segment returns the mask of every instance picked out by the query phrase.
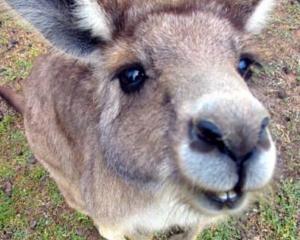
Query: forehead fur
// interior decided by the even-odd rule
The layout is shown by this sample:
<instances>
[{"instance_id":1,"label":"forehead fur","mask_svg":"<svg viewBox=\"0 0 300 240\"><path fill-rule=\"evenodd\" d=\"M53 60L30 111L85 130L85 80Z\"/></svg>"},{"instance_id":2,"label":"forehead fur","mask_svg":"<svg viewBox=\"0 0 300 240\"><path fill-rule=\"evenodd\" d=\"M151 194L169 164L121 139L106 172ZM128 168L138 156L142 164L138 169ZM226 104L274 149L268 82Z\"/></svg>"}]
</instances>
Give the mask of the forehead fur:
<instances>
[{"instance_id":1,"label":"forehead fur","mask_svg":"<svg viewBox=\"0 0 300 240\"><path fill-rule=\"evenodd\" d=\"M149 1L134 1L136 0L120 1L116 0L112 1L98 0L103 7L114 16L114 24L116 26L114 37L116 41L112 42L112 49L108 46L105 52L107 67L111 73L120 67L128 64L141 61L141 55L144 55L146 50L152 51L157 47L163 48L164 43L165 50L169 52L167 55L169 59L171 54L178 58L178 51L187 53L192 51L204 53L208 48L199 49L199 45L206 46L214 44L218 47L219 52L231 51L236 52L240 49L239 42L240 33L233 28L226 16L226 1L211 0L193 1L189 0ZM191 48L187 51L178 46L178 43L185 44ZM165 55L159 52L160 59ZM198 46L195 50L191 46ZM190 58L196 59L194 55ZM123 13L118 15L121 11Z\"/></svg>"},{"instance_id":2,"label":"forehead fur","mask_svg":"<svg viewBox=\"0 0 300 240\"><path fill-rule=\"evenodd\" d=\"M191 67L196 66L200 63L203 68L207 63L209 68L213 64L221 64L224 60L231 64L235 64L235 59L239 54L242 44L240 32L233 28L229 22L220 19L212 13L206 12L196 12L189 14L182 14L178 15L170 12L159 12L150 14L146 19L136 24L129 35L122 35L109 47L104 52L106 68L110 72L114 72L121 67L136 63L141 63L146 67L151 66L158 70L162 68L165 70L168 68L172 69L176 66L186 67L183 65L187 64Z\"/></svg>"}]
</instances>

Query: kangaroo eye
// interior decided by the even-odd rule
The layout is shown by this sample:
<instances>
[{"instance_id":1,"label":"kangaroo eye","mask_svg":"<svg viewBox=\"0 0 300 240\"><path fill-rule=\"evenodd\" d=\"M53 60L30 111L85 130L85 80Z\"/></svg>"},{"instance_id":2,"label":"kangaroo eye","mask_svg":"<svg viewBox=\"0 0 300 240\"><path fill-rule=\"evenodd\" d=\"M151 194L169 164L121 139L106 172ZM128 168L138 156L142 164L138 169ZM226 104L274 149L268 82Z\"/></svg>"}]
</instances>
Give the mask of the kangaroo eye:
<instances>
[{"instance_id":1,"label":"kangaroo eye","mask_svg":"<svg viewBox=\"0 0 300 240\"><path fill-rule=\"evenodd\" d=\"M135 92L139 90L143 87L145 80L148 78L143 67L140 65L133 65L135 66L131 66L121 71L117 76L117 78L119 79L121 90L128 94Z\"/></svg>"},{"instance_id":2,"label":"kangaroo eye","mask_svg":"<svg viewBox=\"0 0 300 240\"><path fill-rule=\"evenodd\" d=\"M238 64L237 69L239 73L243 78L247 80L250 79L253 73L251 66L261 66L255 59L252 55L248 54L242 54L239 60Z\"/></svg>"}]
</instances>

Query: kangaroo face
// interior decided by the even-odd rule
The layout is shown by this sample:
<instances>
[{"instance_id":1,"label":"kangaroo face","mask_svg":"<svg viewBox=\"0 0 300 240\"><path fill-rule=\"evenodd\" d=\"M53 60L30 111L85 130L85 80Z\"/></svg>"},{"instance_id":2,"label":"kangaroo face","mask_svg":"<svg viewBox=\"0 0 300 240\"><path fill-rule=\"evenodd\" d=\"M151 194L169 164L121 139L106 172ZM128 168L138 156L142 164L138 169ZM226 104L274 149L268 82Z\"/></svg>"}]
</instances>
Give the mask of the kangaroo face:
<instances>
[{"instance_id":1,"label":"kangaroo face","mask_svg":"<svg viewBox=\"0 0 300 240\"><path fill-rule=\"evenodd\" d=\"M101 139L107 162L123 177L136 181L147 182L164 182L168 179L181 187L191 204L200 211L218 212L222 210L235 210L244 204L251 192L260 189L271 180L275 164L275 148L268 130L269 115L264 107L250 92L243 78L239 73L239 65L243 63L243 33L235 29L230 22L207 13L199 12L186 15L178 15L168 12L152 15L135 25L134 33L130 36L120 40L106 51L103 58L105 71L100 65L95 68L104 70L95 73L99 77L104 76L113 76L111 81L99 79L100 86L99 99L107 99L100 118Z\"/></svg>"},{"instance_id":2,"label":"kangaroo face","mask_svg":"<svg viewBox=\"0 0 300 240\"><path fill-rule=\"evenodd\" d=\"M251 60L245 52L244 45L249 33L257 32L265 21L265 17L271 8L273 1L267 0L243 2L210 0L200 1L92 1L87 0L67 1L44 1L44 5L35 0L25 1L8 0L7 2L43 33L46 38L58 48L86 63L93 72L95 81L94 90L98 107L95 111L99 111L98 127L102 158L108 169L119 178L144 190L149 189L154 192L162 192L169 187L175 188L174 200L180 203L181 199L196 211L210 215L237 211L245 206L251 193L261 189L270 181L275 167L276 151L268 129L269 117L267 110L263 106L250 92L243 77L247 72ZM37 14L46 11L45 15Z\"/></svg>"}]
</instances>

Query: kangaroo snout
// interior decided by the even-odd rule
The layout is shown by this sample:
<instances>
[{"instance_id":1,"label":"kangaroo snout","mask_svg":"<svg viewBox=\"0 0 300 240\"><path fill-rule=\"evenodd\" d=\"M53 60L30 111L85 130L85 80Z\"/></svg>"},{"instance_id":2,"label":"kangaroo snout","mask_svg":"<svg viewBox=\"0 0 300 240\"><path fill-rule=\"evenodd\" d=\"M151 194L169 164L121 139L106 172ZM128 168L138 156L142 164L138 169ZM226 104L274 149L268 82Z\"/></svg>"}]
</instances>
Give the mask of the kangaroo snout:
<instances>
[{"instance_id":1,"label":"kangaroo snout","mask_svg":"<svg viewBox=\"0 0 300 240\"><path fill-rule=\"evenodd\" d=\"M234 105L227 105L226 100L220 99L219 106L220 110L216 109L212 109L211 117L209 113L204 114L208 116L204 119L199 112L199 116L192 119L189 125L189 136L191 140L191 147L196 151L200 152L217 149L223 154L228 155L231 159L239 164L241 164L251 156L257 147L266 147L270 145L269 140L265 138L268 125L270 120L266 111L261 111L261 105L258 109L252 108L244 111L245 105L240 101ZM225 109L226 113L222 112L221 109ZM229 120L231 124L227 124ZM227 114L224 116L221 114Z\"/></svg>"},{"instance_id":2,"label":"kangaroo snout","mask_svg":"<svg viewBox=\"0 0 300 240\"><path fill-rule=\"evenodd\" d=\"M190 109L194 109L188 122L188 135L185 142L181 144L179 164L180 170L188 184L192 185L199 190L205 197L200 202L218 203L218 209L227 206L230 199L230 208L235 209L244 202L249 191L257 190L264 186L271 178L273 172L275 160L275 152L272 140L268 131L268 126L270 121L269 116L267 111L258 100L248 93L243 94L234 92L230 94L210 94L197 101L198 106L190 107ZM199 198L199 192L195 195Z\"/></svg>"}]
</instances>

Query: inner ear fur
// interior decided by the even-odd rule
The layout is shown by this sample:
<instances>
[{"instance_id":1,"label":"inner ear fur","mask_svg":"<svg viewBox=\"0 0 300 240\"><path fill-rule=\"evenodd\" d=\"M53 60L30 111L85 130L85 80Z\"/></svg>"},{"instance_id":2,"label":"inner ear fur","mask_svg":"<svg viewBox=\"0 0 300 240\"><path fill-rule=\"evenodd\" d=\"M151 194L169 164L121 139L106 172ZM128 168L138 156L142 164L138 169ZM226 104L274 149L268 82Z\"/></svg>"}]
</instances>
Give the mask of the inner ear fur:
<instances>
[{"instance_id":1,"label":"inner ear fur","mask_svg":"<svg viewBox=\"0 0 300 240\"><path fill-rule=\"evenodd\" d=\"M17 12L19 15L25 19L39 31L52 45L66 53L70 54L77 57L83 57L89 54L106 42L110 40L110 31L109 18L100 5L99 6L95 0L5 0L4 3Z\"/></svg>"}]
</instances>

